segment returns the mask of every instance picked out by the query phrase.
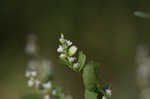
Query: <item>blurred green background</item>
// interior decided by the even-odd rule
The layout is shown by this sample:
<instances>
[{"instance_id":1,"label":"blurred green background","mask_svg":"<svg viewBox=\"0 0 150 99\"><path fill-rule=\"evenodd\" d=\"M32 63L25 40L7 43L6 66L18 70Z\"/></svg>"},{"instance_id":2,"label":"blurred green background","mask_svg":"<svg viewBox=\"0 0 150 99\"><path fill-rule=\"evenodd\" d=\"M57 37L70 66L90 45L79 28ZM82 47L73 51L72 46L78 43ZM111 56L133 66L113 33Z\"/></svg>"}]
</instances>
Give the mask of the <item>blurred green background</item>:
<instances>
[{"instance_id":1,"label":"blurred green background","mask_svg":"<svg viewBox=\"0 0 150 99\"><path fill-rule=\"evenodd\" d=\"M138 99L139 92L136 83L136 67L135 61L136 49L139 44L144 43L149 45L150 41L150 31L149 27L150 23L150 19L144 19L137 17L133 15L134 11L140 10L141 11L150 11L150 1L146 0L0 0L0 68L0 99L20 99L20 97L33 92L30 88L27 87L26 80L24 76L27 60L27 58L24 52L27 36L31 33L35 33L38 37L38 44L40 47L41 56L46 57L50 59L55 69L55 73L56 79L57 84L63 86L65 93L73 95L74 99L83 99L83 87L80 75L73 72L61 65L58 59L58 54L56 50L59 44L58 39L60 36L60 32L63 32L67 39L72 40L87 56L89 60L94 60L102 64L100 70L100 79L104 79L106 83L111 83L112 85L113 94L112 99Z\"/></svg>"}]
</instances>

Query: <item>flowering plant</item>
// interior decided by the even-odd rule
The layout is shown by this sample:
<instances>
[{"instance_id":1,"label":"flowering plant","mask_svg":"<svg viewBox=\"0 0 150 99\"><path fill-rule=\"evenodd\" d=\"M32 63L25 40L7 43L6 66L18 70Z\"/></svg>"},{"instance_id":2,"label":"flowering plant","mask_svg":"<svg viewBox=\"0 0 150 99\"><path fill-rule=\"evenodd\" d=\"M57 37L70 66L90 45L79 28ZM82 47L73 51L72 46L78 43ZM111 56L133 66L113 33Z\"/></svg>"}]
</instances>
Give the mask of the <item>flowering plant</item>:
<instances>
[{"instance_id":1,"label":"flowering plant","mask_svg":"<svg viewBox=\"0 0 150 99\"><path fill-rule=\"evenodd\" d=\"M95 62L91 61L85 65L86 61L86 55L81 51L79 51L78 55L78 59L76 56L77 50L78 48L74 45L71 44L73 43L69 40L65 39L63 34L61 34L61 38L59 40L61 44L61 46L60 44L57 50L58 53L60 53L60 59L66 66L74 71L79 72L82 74L83 83L85 88L85 99L110 99L112 94L111 89L110 91L110 87L105 88L101 88L98 82L98 76L99 64Z\"/></svg>"},{"instance_id":2,"label":"flowering plant","mask_svg":"<svg viewBox=\"0 0 150 99\"><path fill-rule=\"evenodd\" d=\"M85 99L110 99L112 94L112 92L109 85L106 87L102 88L99 83L98 76L99 68L99 64L93 61L86 63L86 56L82 51L78 51L78 48L69 40L65 39L63 34L61 34L61 36L59 40L60 42L60 44L57 50L58 53L60 54L59 57L63 64L64 64L70 69L74 71L82 74L82 76L84 87L85 88L84 93ZM44 95L44 99L72 99L72 97L71 96L67 96L62 92L61 88L53 85L53 70L51 62L47 60L40 60L42 59L38 57L39 53L38 55L37 47L34 38L34 40L30 40L29 44L28 44L26 53L27 52L31 57L32 55L32 60L29 62L28 67L28 68L25 75L27 77L28 81L27 83L29 87L33 87L40 92L41 97L40 95L38 98L36 97L33 99L42 99ZM31 96L27 97L22 98L24 99L29 99ZM77 54L78 52L78 56Z\"/></svg>"}]
</instances>

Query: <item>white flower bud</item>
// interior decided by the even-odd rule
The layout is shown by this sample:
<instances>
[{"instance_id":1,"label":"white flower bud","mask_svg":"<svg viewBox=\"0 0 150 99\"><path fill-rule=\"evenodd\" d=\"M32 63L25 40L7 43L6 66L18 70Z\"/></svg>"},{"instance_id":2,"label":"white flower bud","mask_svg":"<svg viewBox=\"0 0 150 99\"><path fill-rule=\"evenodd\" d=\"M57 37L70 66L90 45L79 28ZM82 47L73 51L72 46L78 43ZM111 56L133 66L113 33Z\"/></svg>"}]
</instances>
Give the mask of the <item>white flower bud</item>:
<instances>
[{"instance_id":1,"label":"white flower bud","mask_svg":"<svg viewBox=\"0 0 150 99\"><path fill-rule=\"evenodd\" d=\"M62 44L66 42L65 38L64 40L64 36L65 35L61 34L61 38L59 40Z\"/></svg>"},{"instance_id":2,"label":"white flower bud","mask_svg":"<svg viewBox=\"0 0 150 99\"><path fill-rule=\"evenodd\" d=\"M50 81L48 82L43 84L43 87L46 89L48 89L52 87L52 83Z\"/></svg>"},{"instance_id":3,"label":"white flower bud","mask_svg":"<svg viewBox=\"0 0 150 99\"><path fill-rule=\"evenodd\" d=\"M60 44L57 50L57 52L60 52L58 53L63 52L63 48Z\"/></svg>"},{"instance_id":4,"label":"white flower bud","mask_svg":"<svg viewBox=\"0 0 150 99\"><path fill-rule=\"evenodd\" d=\"M71 46L69 49L69 55L72 56L77 52L77 47L75 46Z\"/></svg>"},{"instance_id":5,"label":"white flower bud","mask_svg":"<svg viewBox=\"0 0 150 99\"><path fill-rule=\"evenodd\" d=\"M73 66L74 69L76 69L80 66L79 65L78 63L74 63Z\"/></svg>"},{"instance_id":6,"label":"white flower bud","mask_svg":"<svg viewBox=\"0 0 150 99\"><path fill-rule=\"evenodd\" d=\"M31 79L29 80L28 81L28 86L31 87L34 85L34 81Z\"/></svg>"},{"instance_id":7,"label":"white flower bud","mask_svg":"<svg viewBox=\"0 0 150 99\"><path fill-rule=\"evenodd\" d=\"M62 32L61 34L61 38L64 38L64 36Z\"/></svg>"},{"instance_id":8,"label":"white flower bud","mask_svg":"<svg viewBox=\"0 0 150 99\"><path fill-rule=\"evenodd\" d=\"M59 58L60 57L62 59L66 58L66 55L64 54L60 54Z\"/></svg>"}]
</instances>

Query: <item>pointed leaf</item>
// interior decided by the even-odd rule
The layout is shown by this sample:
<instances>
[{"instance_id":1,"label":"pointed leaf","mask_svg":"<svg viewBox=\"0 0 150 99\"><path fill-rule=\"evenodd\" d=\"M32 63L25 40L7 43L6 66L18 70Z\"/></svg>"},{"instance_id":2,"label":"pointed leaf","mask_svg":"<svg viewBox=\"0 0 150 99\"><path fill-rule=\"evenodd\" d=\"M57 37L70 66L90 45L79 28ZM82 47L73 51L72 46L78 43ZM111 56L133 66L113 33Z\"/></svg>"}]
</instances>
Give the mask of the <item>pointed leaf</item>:
<instances>
[{"instance_id":1,"label":"pointed leaf","mask_svg":"<svg viewBox=\"0 0 150 99\"><path fill-rule=\"evenodd\" d=\"M81 71L85 64L86 58L85 54L83 52L79 52L79 57L78 61L79 65L79 71Z\"/></svg>"}]
</instances>

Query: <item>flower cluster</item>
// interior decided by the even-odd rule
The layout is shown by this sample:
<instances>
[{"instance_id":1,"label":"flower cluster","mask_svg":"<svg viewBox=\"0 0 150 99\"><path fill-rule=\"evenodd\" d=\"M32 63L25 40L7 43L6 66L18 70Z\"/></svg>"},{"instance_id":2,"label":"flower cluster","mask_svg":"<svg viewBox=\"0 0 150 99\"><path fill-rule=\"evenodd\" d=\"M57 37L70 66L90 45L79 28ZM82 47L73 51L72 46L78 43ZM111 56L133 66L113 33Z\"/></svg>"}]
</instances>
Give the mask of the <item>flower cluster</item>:
<instances>
[{"instance_id":1,"label":"flower cluster","mask_svg":"<svg viewBox=\"0 0 150 99\"><path fill-rule=\"evenodd\" d=\"M51 66L51 62L47 60L37 61L33 60L29 62L28 67L28 68L25 75L28 79L27 83L29 87L33 87L44 94L44 99L56 99L53 97L60 97L57 99L61 98L62 99L67 99L67 96L68 98L68 99L72 99L71 96L69 97L68 96L64 95L64 94L61 89L60 87L53 86L53 77L52 79L53 75L52 75L53 70Z\"/></svg>"},{"instance_id":2,"label":"flower cluster","mask_svg":"<svg viewBox=\"0 0 150 99\"><path fill-rule=\"evenodd\" d=\"M84 66L86 57L85 56L82 52L79 52L79 54L78 61L76 55L78 48L74 45L71 44L73 43L69 40L67 40L65 39L63 34L61 34L61 38L59 40L61 44L61 46L60 44L57 50L58 53L60 53L60 57L59 55L60 58L63 62L65 64L71 69L73 69L75 71L80 71L83 67Z\"/></svg>"},{"instance_id":3,"label":"flower cluster","mask_svg":"<svg viewBox=\"0 0 150 99\"><path fill-rule=\"evenodd\" d=\"M50 78L51 79L51 75L52 76L49 72L51 72L51 68L50 64L51 65L49 61L48 60L44 60L41 62L33 60L31 61L30 61L28 65L28 70L27 68L25 76L28 78L28 83L27 83L29 87L36 87L34 88L38 89L43 92L46 93L50 90L52 89L52 82L51 80L47 80L48 79Z\"/></svg>"},{"instance_id":4,"label":"flower cluster","mask_svg":"<svg viewBox=\"0 0 150 99\"><path fill-rule=\"evenodd\" d=\"M78 58L76 54L78 49L75 45L72 45L72 42L69 40L65 39L63 34L61 34L61 38L59 40L61 44L61 46L60 44L57 50L58 53L60 53L60 56L59 56L63 64L64 63L68 67L73 70L77 72L81 72L82 74L83 82L85 90L85 99L99 99L96 97L103 96L99 98L102 99L110 99L112 94L112 91L110 90L110 86L107 86L107 88L104 88L104 90L98 86L99 84L98 80L98 76L99 64L93 61L88 62L86 65L85 64L86 58L85 54L82 53L84 52L79 51L78 56ZM85 65L85 68L84 66Z\"/></svg>"},{"instance_id":5,"label":"flower cluster","mask_svg":"<svg viewBox=\"0 0 150 99\"><path fill-rule=\"evenodd\" d=\"M61 87L54 86L53 81L54 81L53 76L53 71L54 71L53 69L50 61L46 59L41 59L40 53L38 53L36 42L37 38L34 34L30 34L28 38L27 43L25 50L26 54L31 58L28 64L27 69L25 73L25 77L28 79L27 83L28 87L33 87L39 91L44 97L44 99L72 99L72 97L67 95L67 96L62 92ZM67 41L67 44L70 46L72 43L69 41ZM59 51L61 51L61 48L59 48ZM71 58L70 58L71 60L73 59Z\"/></svg>"}]
</instances>

